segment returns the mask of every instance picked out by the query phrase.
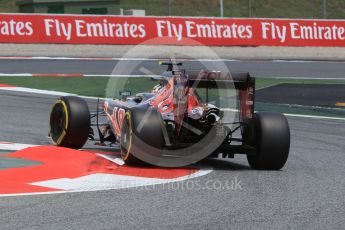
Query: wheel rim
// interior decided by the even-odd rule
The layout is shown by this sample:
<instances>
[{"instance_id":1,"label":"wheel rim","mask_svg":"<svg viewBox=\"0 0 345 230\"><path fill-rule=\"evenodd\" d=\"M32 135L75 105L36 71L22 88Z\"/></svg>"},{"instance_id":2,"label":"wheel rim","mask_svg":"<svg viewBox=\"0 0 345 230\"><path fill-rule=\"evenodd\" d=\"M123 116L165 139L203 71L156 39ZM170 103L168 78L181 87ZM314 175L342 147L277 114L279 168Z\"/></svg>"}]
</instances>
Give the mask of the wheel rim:
<instances>
[{"instance_id":1,"label":"wheel rim","mask_svg":"<svg viewBox=\"0 0 345 230\"><path fill-rule=\"evenodd\" d=\"M126 112L125 117L122 124L122 129L120 141L121 151L121 156L123 160L127 160L130 154L132 145L132 130L131 117L129 112Z\"/></svg>"},{"instance_id":2,"label":"wheel rim","mask_svg":"<svg viewBox=\"0 0 345 230\"><path fill-rule=\"evenodd\" d=\"M58 100L54 106L51 113L50 124L50 134L52 139L54 143L55 144L59 145L62 141L65 135L66 135L66 131L68 127L68 113L66 104L62 101Z\"/></svg>"}]
</instances>

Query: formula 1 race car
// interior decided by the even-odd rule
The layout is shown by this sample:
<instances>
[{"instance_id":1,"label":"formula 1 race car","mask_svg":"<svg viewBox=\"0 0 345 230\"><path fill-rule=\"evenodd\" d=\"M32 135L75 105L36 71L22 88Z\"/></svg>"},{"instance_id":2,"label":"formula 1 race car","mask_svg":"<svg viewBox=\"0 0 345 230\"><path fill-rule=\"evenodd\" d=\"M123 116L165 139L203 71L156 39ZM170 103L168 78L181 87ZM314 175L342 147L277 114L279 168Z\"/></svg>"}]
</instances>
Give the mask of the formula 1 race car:
<instances>
[{"instance_id":1,"label":"formula 1 race car","mask_svg":"<svg viewBox=\"0 0 345 230\"><path fill-rule=\"evenodd\" d=\"M108 143L118 147L121 153L121 157L126 164L147 164L166 167L178 167L194 163L208 157L234 157L234 154L246 154L250 166L255 169L278 170L284 166L288 157L290 145L290 132L288 122L284 115L270 112L254 112L255 79L247 73L233 73L210 70L190 71L181 68L182 63L160 63L169 67L159 78L160 82L152 91L131 96L129 92L122 92L122 98L105 100L95 113L90 113L88 105L82 98L73 96L65 96L57 100L52 109L50 117L50 136L54 144L58 146L78 149L84 146L88 139L95 140L95 130L98 134L98 142L104 145ZM224 99L236 101L236 108L222 105L223 109L209 102L209 93L210 89L224 89L235 92ZM100 123L100 117L105 117L107 121Z\"/></svg>"}]
</instances>

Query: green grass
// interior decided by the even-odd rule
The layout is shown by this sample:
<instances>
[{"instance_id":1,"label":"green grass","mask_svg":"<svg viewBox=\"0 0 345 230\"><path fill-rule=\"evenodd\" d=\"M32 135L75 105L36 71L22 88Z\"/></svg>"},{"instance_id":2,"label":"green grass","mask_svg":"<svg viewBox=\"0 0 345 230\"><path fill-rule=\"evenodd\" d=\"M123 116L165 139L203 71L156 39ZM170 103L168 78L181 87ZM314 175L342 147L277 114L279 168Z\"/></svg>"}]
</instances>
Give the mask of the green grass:
<instances>
[{"instance_id":1,"label":"green grass","mask_svg":"<svg viewBox=\"0 0 345 230\"><path fill-rule=\"evenodd\" d=\"M9 13L14 13L18 12L18 7L16 5L16 1L14 0L0 0L0 12Z\"/></svg>"},{"instance_id":2,"label":"green grass","mask_svg":"<svg viewBox=\"0 0 345 230\"><path fill-rule=\"evenodd\" d=\"M251 0L251 17L290 18L323 18L323 0ZM171 14L179 16L220 16L220 0L171 0ZM127 9L146 9L147 15L168 15L168 0L121 0L121 7ZM248 6L249 0L224 0L224 17L249 17L249 8ZM345 1L341 0L328 0L327 9L329 18L345 18Z\"/></svg>"},{"instance_id":3,"label":"green grass","mask_svg":"<svg viewBox=\"0 0 345 230\"><path fill-rule=\"evenodd\" d=\"M0 83L13 85L15 86L39 89L59 91L77 94L87 96L104 97L107 91L117 96L119 91L127 90L132 92L134 94L141 92L150 91L157 82L145 77L127 78L111 78L99 77L77 78L33 77L0 77ZM286 79L264 78L256 78L256 88L258 89L272 85L282 83L305 84L345 84L345 80L314 80ZM215 94L211 92L210 95Z\"/></svg>"},{"instance_id":4,"label":"green grass","mask_svg":"<svg viewBox=\"0 0 345 230\"><path fill-rule=\"evenodd\" d=\"M323 18L323 0L251 0L252 4L251 17L289 18ZM180 16L220 16L220 9L219 0L171 0L171 15ZM168 0L120 0L120 7L126 9L145 9L147 15L161 16L168 15ZM249 13L248 0L224 0L224 16L229 17L248 17ZM328 18L339 19L345 19L345 0L327 0L328 4L327 3ZM15 0L0 0L0 12L18 12L18 8L15 3Z\"/></svg>"},{"instance_id":5,"label":"green grass","mask_svg":"<svg viewBox=\"0 0 345 230\"><path fill-rule=\"evenodd\" d=\"M11 152L12 151L6 150L0 150L0 154L7 154Z\"/></svg>"},{"instance_id":6,"label":"green grass","mask_svg":"<svg viewBox=\"0 0 345 230\"><path fill-rule=\"evenodd\" d=\"M260 102L256 102L255 105L255 110L258 111L272 111L282 113L294 114L313 115L321 116L336 117L340 117L345 118L345 109L341 108L334 108L309 106L293 105L280 104L270 103Z\"/></svg>"},{"instance_id":7,"label":"green grass","mask_svg":"<svg viewBox=\"0 0 345 230\"><path fill-rule=\"evenodd\" d=\"M153 81L149 78L110 78L112 79L101 77L76 78L34 77L0 77L0 83L9 84L14 86L57 91L72 93L85 96L105 97L107 88L108 85L114 95L111 96L117 96L119 91L127 90L132 92L132 94L144 91L150 90L157 82Z\"/></svg>"},{"instance_id":8,"label":"green grass","mask_svg":"<svg viewBox=\"0 0 345 230\"><path fill-rule=\"evenodd\" d=\"M118 96L120 91L131 91L132 95L142 92L149 92L158 82L146 77L114 78L97 77L79 78L31 77L0 77L0 83L14 85L12 86L24 87L47 90L58 91L76 94L84 96L105 97L109 97ZM345 84L345 80L330 80L288 79L264 78L256 78L256 89L262 88L282 83L303 84ZM217 97L225 97L234 95L234 92L223 92L227 90L209 89L209 95L211 100ZM205 96L205 90L199 89L199 93L202 97Z\"/></svg>"},{"instance_id":9,"label":"green grass","mask_svg":"<svg viewBox=\"0 0 345 230\"><path fill-rule=\"evenodd\" d=\"M131 91L132 95L141 92L149 92L158 82L145 77L133 78L108 78L100 77L78 78L60 78L38 77L0 77L0 83L23 87L58 91L77 94L84 96L106 97L108 98L119 97L119 91ZM284 105L258 102L255 107L257 111L273 111L285 113L306 114L324 116L338 116L345 117L345 109L316 108L305 106ZM258 89L282 83L303 84L345 84L345 80L311 80L289 79L261 78L256 78L256 88ZM234 91L224 90L216 90L214 89L209 91L209 99L212 103L222 107L226 107L235 108L236 104L236 100L231 96L235 95ZM201 97L205 100L205 90L201 89L197 91Z\"/></svg>"},{"instance_id":10,"label":"green grass","mask_svg":"<svg viewBox=\"0 0 345 230\"><path fill-rule=\"evenodd\" d=\"M282 83L301 84L345 84L345 80L329 80L319 79L321 80L315 79L291 79L285 78L287 79L279 78L256 78L256 89L259 89L265 87Z\"/></svg>"}]
</instances>

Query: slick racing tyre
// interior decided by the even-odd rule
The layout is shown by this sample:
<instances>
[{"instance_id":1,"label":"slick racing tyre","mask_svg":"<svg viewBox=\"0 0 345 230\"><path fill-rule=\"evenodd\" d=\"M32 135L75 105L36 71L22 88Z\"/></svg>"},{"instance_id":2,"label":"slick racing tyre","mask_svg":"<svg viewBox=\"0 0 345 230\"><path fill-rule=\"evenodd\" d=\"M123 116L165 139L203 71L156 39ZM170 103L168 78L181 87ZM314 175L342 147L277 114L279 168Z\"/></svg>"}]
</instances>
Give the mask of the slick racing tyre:
<instances>
[{"instance_id":1,"label":"slick racing tyre","mask_svg":"<svg viewBox=\"0 0 345 230\"><path fill-rule=\"evenodd\" d=\"M149 164L153 162L147 162L145 155L149 154L159 155L164 145L164 139L162 129L163 124L163 120L161 116L157 111L146 106L141 106L132 108L126 112L122 125L120 142L121 150L121 156L126 165L138 165Z\"/></svg>"},{"instance_id":2,"label":"slick racing tyre","mask_svg":"<svg viewBox=\"0 0 345 230\"><path fill-rule=\"evenodd\" d=\"M87 103L82 99L78 97L72 96L62 97L56 101L52 109L50 117L50 136L54 144L58 146L71 148L76 149L80 149L86 142L88 138L90 126L90 115Z\"/></svg>"},{"instance_id":3,"label":"slick racing tyre","mask_svg":"<svg viewBox=\"0 0 345 230\"><path fill-rule=\"evenodd\" d=\"M250 166L255 169L264 170L280 170L285 164L288 158L290 145L290 131L287 119L284 115L277 113L262 112L254 114L253 122L254 126L255 143L256 153L255 155L246 155Z\"/></svg>"}]
</instances>

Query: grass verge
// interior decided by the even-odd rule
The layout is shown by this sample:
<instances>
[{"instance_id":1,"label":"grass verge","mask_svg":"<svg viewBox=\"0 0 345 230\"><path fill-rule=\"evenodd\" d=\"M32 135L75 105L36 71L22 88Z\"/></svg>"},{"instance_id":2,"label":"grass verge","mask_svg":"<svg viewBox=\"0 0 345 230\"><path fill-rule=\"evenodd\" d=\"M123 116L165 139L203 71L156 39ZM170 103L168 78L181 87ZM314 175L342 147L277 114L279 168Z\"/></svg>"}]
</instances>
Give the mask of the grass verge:
<instances>
[{"instance_id":1,"label":"grass verge","mask_svg":"<svg viewBox=\"0 0 345 230\"><path fill-rule=\"evenodd\" d=\"M58 91L76 94L84 96L105 97L108 84L115 85L115 89L117 84L123 86L117 90L131 90L133 94L140 92L146 91L151 89L157 83L148 78L143 77L133 78L111 78L113 79L102 77L74 78L60 77L62 78L50 77L0 77L0 83L13 85L13 86L47 90Z\"/></svg>"},{"instance_id":2,"label":"grass verge","mask_svg":"<svg viewBox=\"0 0 345 230\"><path fill-rule=\"evenodd\" d=\"M39 89L58 91L76 94L84 96L105 97L118 97L120 91L131 91L132 95L141 92L149 92L158 82L146 77L114 78L97 77L79 78L67 78L33 77L0 77L0 84L8 84L20 87L25 87ZM267 110L285 113L291 113L326 116L345 116L345 109L316 108L310 107L303 107L291 105L284 105L258 102L256 105L256 110L260 111ZM331 80L297 79L256 78L256 88L258 89L267 87L282 83L299 84L345 84L345 80ZM214 101L221 106L222 104L237 103L234 101L229 101L220 90L210 90L209 95L210 101ZM203 98L205 92L200 90L199 93ZM230 95L234 95L231 91Z\"/></svg>"},{"instance_id":3,"label":"grass verge","mask_svg":"<svg viewBox=\"0 0 345 230\"><path fill-rule=\"evenodd\" d=\"M145 77L114 78L98 77L76 78L34 77L0 77L0 84L8 84L20 87L24 87L48 90L59 91L87 96L104 97L108 86L113 87L119 91L122 90L129 90L134 94L140 92L150 91L157 82ZM258 89L282 83L301 84L345 84L345 80L326 80L304 79L287 79L265 78L256 78L256 88Z\"/></svg>"}]
</instances>

